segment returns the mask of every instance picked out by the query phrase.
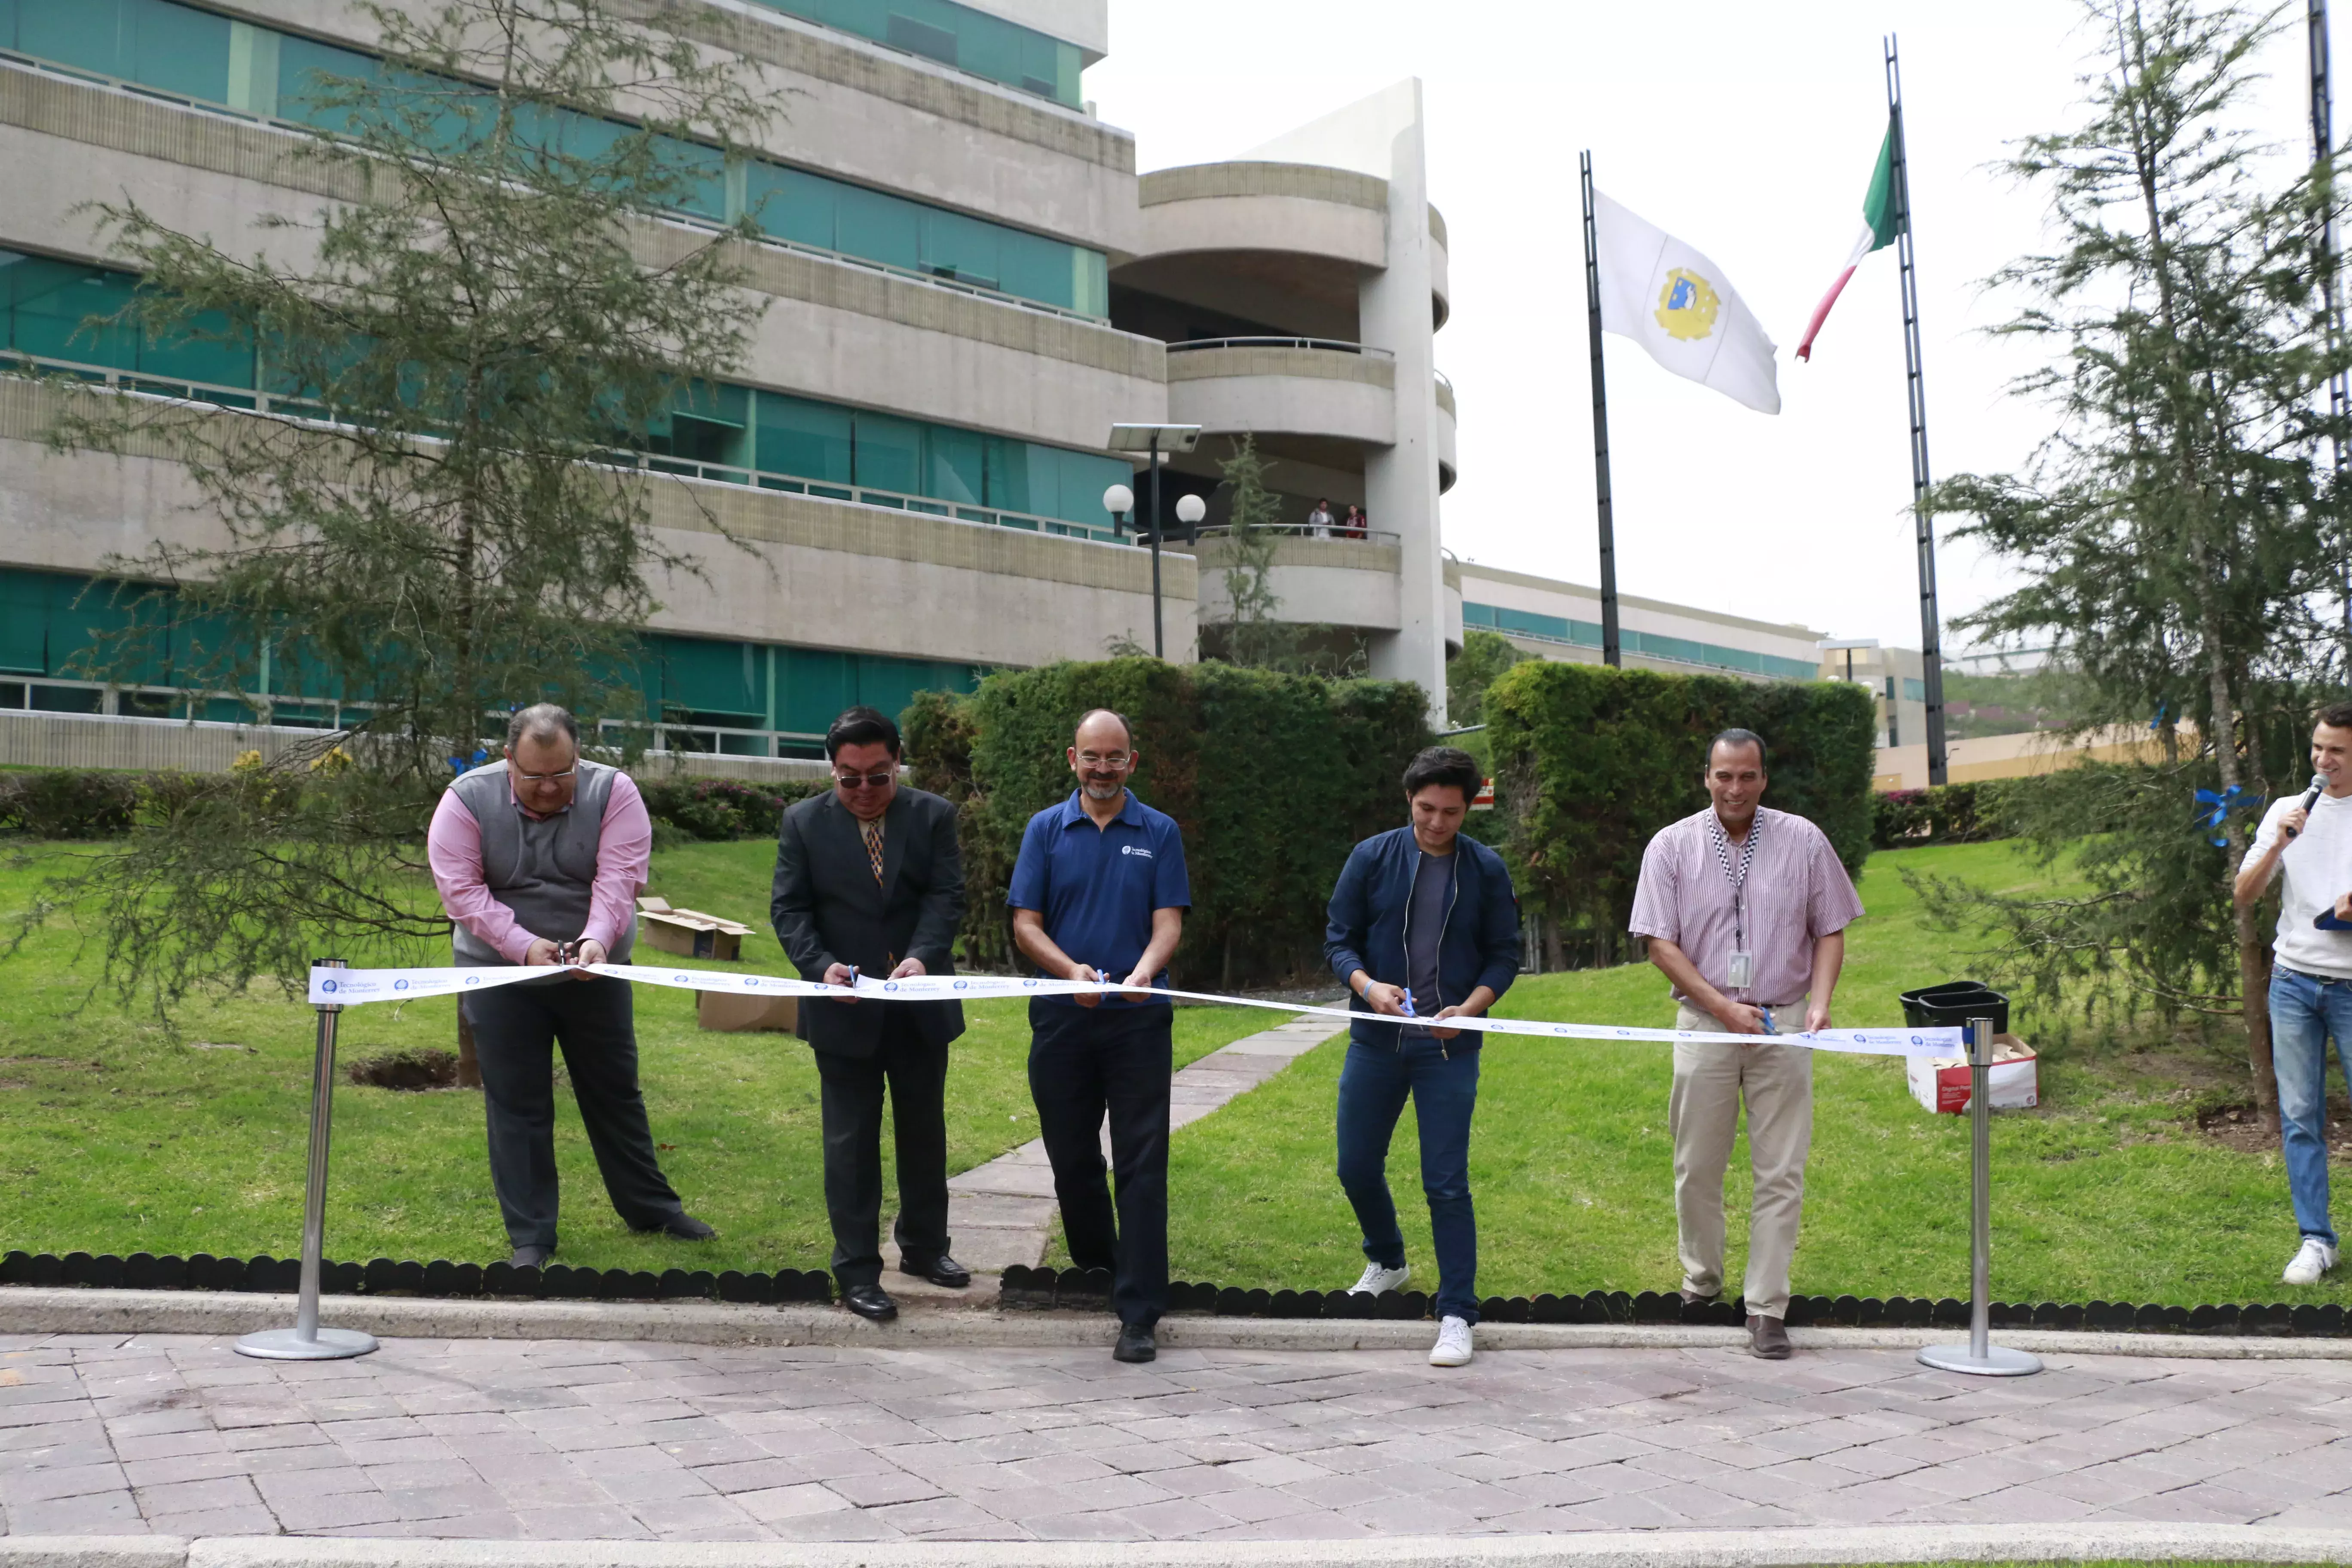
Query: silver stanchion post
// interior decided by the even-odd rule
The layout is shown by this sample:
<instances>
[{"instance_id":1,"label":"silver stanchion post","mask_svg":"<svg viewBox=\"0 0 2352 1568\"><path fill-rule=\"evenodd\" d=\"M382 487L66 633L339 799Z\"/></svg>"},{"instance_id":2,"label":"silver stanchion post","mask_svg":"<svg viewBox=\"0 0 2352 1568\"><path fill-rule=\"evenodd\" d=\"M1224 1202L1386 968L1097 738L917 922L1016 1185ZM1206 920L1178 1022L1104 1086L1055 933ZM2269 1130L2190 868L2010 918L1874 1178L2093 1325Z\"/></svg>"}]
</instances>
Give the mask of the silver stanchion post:
<instances>
[{"instance_id":1,"label":"silver stanchion post","mask_svg":"<svg viewBox=\"0 0 2352 1568\"><path fill-rule=\"evenodd\" d=\"M240 1338L234 1347L239 1354L264 1359L308 1361L354 1357L377 1350L379 1342L364 1331L321 1328L319 1321L324 1219L331 1128L331 1105L340 1004L319 1005L297 1320L293 1328L255 1331ZM344 968L343 960L326 959L314 962L314 967Z\"/></svg>"},{"instance_id":2,"label":"silver stanchion post","mask_svg":"<svg viewBox=\"0 0 2352 1568\"><path fill-rule=\"evenodd\" d=\"M1994 1376L2027 1375L2043 1370L2038 1356L1990 1344L1990 1074L1994 1048L1994 1026L1990 1018L1972 1018L1968 1025L1970 1074L1971 1163L1971 1311L1969 1344L1926 1346L1917 1352L1917 1361L1929 1367L1949 1372Z\"/></svg>"}]
</instances>

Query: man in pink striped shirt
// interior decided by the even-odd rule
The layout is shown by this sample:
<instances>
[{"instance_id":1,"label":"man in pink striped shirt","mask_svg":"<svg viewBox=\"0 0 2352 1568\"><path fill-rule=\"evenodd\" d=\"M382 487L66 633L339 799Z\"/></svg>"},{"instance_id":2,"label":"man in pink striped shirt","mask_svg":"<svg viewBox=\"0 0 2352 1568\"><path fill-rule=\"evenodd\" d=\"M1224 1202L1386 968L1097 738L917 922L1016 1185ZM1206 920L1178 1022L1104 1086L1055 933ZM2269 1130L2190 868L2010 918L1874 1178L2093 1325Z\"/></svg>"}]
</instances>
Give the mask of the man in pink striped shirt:
<instances>
[{"instance_id":1,"label":"man in pink striped shirt","mask_svg":"<svg viewBox=\"0 0 2352 1568\"><path fill-rule=\"evenodd\" d=\"M553 1138L552 1047L560 1045L594 1157L615 1210L635 1229L699 1241L716 1232L688 1214L659 1169L638 1078L631 988L626 982L560 963L566 947L578 963L626 963L635 932L635 898L646 882L652 841L649 816L635 783L615 768L580 758L576 720L562 708L541 703L512 715L503 760L461 774L440 799L427 834L428 864L448 916L458 964L547 966L549 977L462 997L483 1074L490 1172L518 1267L544 1265L557 1246L558 1183Z\"/></svg>"}]
</instances>

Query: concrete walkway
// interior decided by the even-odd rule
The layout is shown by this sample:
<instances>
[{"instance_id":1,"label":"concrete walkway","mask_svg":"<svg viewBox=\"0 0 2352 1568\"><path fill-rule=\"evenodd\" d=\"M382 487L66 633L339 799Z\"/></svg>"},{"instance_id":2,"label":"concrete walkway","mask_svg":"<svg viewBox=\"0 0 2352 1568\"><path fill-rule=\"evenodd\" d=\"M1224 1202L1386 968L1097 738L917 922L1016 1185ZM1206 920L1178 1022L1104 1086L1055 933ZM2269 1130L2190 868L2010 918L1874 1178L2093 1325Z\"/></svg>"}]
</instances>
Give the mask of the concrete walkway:
<instances>
[{"instance_id":1,"label":"concrete walkway","mask_svg":"<svg viewBox=\"0 0 2352 1568\"><path fill-rule=\"evenodd\" d=\"M971 1268L993 1273L1013 1264L1034 1267L1043 1261L1055 1212L1051 1172L1041 1139L1034 1141L951 1179L950 1227L954 1256ZM1177 1071L1171 1080L1171 1128L1181 1127L1207 1115L1266 1080L1292 1061L1338 1032L1330 1019L1302 1017L1230 1043ZM896 1265L896 1249L886 1243L886 1262ZM888 1282L894 1293L904 1289L895 1274Z\"/></svg>"},{"instance_id":2,"label":"concrete walkway","mask_svg":"<svg viewBox=\"0 0 2352 1568\"><path fill-rule=\"evenodd\" d=\"M0 1339L0 1528L22 1537L127 1531L202 1539L279 1533L634 1541L1287 1541L1981 1524L2079 1526L2086 1540L2127 1524L2352 1528L2352 1363L2055 1356L2041 1377L1986 1382L1928 1372L1900 1349L1811 1351L1773 1364L1726 1349L1486 1352L1466 1370L1431 1369L1421 1352L1170 1351L1152 1367L1120 1367L1101 1350L748 1348L580 1342L395 1340L361 1361L305 1365L246 1362L217 1337L19 1335Z\"/></svg>"}]
</instances>

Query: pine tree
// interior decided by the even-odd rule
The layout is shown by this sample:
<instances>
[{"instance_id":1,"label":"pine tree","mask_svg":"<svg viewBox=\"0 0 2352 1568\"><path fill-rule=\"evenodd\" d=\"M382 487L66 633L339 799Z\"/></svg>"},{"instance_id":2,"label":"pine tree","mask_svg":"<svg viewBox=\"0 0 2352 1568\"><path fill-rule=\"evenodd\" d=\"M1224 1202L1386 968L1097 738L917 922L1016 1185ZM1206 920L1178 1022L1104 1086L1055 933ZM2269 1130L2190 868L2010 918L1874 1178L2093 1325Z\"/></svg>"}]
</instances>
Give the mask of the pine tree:
<instances>
[{"instance_id":1,"label":"pine tree","mask_svg":"<svg viewBox=\"0 0 2352 1568\"><path fill-rule=\"evenodd\" d=\"M2329 430L2321 389L2332 359L2312 245L2316 183L2304 178L2265 189L2263 148L2241 124L2256 55L2278 15L2177 0L2107 0L2088 9L2105 46L2077 129L2026 140L2006 167L2048 196L2057 246L2009 266L1992 281L2031 301L2001 331L2048 345L2052 362L2018 388L2052 405L2058 427L2021 474L1961 476L1938 488L1937 506L1976 518L1964 531L2023 572L2027 583L1958 624L1997 637L2054 642L2085 695L2084 725L2153 726L2167 762L2084 775L2063 785L2074 819L2043 818L2039 837L2052 853L2097 826L2113 831L2084 858L2091 898L2032 903L1980 899L2008 927L2011 961L2053 987L2067 977L2120 978L2160 1007L2240 1013L2257 1099L2275 1114L2265 1010L2265 940L2256 910L2234 910L2227 889L2247 847L2249 804L2280 784L2307 728L2313 683L2343 674L2331 601L2341 574L2337 503L2319 453ZM2229 798L2210 847L2192 826L2191 788L2205 783Z\"/></svg>"}]
</instances>

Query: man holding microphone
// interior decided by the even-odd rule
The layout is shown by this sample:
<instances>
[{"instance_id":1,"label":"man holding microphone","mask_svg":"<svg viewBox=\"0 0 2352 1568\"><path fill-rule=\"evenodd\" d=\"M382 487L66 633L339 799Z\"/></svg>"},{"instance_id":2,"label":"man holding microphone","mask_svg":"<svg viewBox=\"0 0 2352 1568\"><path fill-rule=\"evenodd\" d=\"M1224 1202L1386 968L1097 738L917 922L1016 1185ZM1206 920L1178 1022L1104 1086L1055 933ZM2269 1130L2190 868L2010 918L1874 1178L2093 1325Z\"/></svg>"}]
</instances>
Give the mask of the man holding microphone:
<instances>
[{"instance_id":1,"label":"man holding microphone","mask_svg":"<svg viewBox=\"0 0 2352 1568\"><path fill-rule=\"evenodd\" d=\"M1072 1260L1078 1268L1112 1271L1112 1304L1122 1324L1114 1356L1124 1363L1155 1359L1157 1325L1167 1300L1167 1184L1173 1007L1168 997L1130 994L1034 996L1029 1077ZM1037 813L1026 826L1008 890L1016 943L1045 976L1080 981L1115 981L1137 989L1166 984L1166 965L1177 948L1190 898L1182 840L1175 821L1138 799L1126 786L1139 759L1130 727L1118 712L1097 709L1082 716L1066 755L1079 785L1066 801ZM1100 1138L1108 1114L1117 1204L1105 1187Z\"/></svg>"},{"instance_id":2,"label":"man holding microphone","mask_svg":"<svg viewBox=\"0 0 2352 1568\"><path fill-rule=\"evenodd\" d=\"M2332 1227L2326 1129L2326 1058L2327 1038L2335 1037L2340 1058L2352 1045L2352 927L2325 930L2315 923L2326 917L2352 923L2352 701L2322 708L2312 732L2313 790L2301 797L2283 796L2269 807L2234 882L2234 898L2241 907L2250 905L2284 877L2267 1003L2290 1199L2303 1239L2282 1276L2284 1284L2315 1285L2337 1263L2337 1237Z\"/></svg>"},{"instance_id":3,"label":"man holding microphone","mask_svg":"<svg viewBox=\"0 0 2352 1568\"><path fill-rule=\"evenodd\" d=\"M580 757L576 720L565 709L542 702L511 715L503 759L463 773L442 795L427 831L427 862L453 929L456 963L466 966L626 963L635 931L635 897L646 882L651 843L650 819L634 781L614 768ZM712 1237L713 1227L688 1215L660 1170L638 1081L631 985L625 980L551 967L549 978L484 991L460 999L475 1037L484 1089L490 1172L518 1267L544 1265L556 1249L558 1203L551 1047L560 1044L590 1145L614 1207L632 1228L694 1241Z\"/></svg>"},{"instance_id":4,"label":"man holding microphone","mask_svg":"<svg viewBox=\"0 0 2352 1568\"><path fill-rule=\"evenodd\" d=\"M1657 832L1645 850L1629 930L1648 939L1648 958L1670 979L1680 1030L1753 1035L1759 1043L1677 1042L1669 1110L1684 1300L1712 1300L1722 1289L1725 1255L1724 1182L1742 1103L1748 1112L1754 1192L1744 1294L1753 1354L1784 1360L1791 1350L1784 1325L1811 1126L1811 1050L1768 1042L1801 1017L1804 1031L1826 1030L1843 954L1843 929L1864 911L1849 877L1822 830L1803 817L1759 807L1767 779L1764 742L1751 731L1732 728L1711 741L1703 776L1710 806Z\"/></svg>"}]
</instances>

